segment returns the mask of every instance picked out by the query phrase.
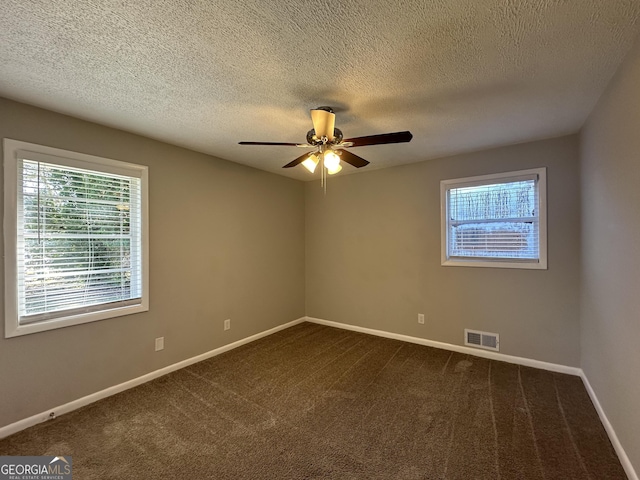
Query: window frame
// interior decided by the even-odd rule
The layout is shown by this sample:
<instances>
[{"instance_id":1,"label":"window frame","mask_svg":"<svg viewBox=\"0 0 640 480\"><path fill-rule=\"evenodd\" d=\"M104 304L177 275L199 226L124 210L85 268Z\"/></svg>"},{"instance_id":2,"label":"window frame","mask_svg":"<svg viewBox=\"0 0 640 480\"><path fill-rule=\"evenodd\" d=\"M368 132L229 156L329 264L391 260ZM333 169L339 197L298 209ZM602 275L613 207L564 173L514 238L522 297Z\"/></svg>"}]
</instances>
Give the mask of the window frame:
<instances>
[{"instance_id":1,"label":"window frame","mask_svg":"<svg viewBox=\"0 0 640 480\"><path fill-rule=\"evenodd\" d=\"M3 142L4 152L4 253L5 303L5 338L14 337L143 312L149 310L149 251L148 228L148 167L144 166L66 150L5 138ZM60 316L32 323L19 324L19 314L17 249L18 243L18 195L19 189L18 164L26 151L33 160L89 170L98 173L107 173L140 178L141 196L140 200L141 268L141 298L139 304L124 306L108 309Z\"/></svg>"},{"instance_id":2,"label":"window frame","mask_svg":"<svg viewBox=\"0 0 640 480\"><path fill-rule=\"evenodd\" d=\"M440 183L441 223L441 266L479 267L523 269L548 269L547 256L547 206L546 167L498 173L471 177L443 180ZM537 175L537 182L539 253L537 260L533 260L498 257L485 257L469 258L453 257L449 256L449 190L463 187L489 185L513 182L531 175Z\"/></svg>"}]
</instances>

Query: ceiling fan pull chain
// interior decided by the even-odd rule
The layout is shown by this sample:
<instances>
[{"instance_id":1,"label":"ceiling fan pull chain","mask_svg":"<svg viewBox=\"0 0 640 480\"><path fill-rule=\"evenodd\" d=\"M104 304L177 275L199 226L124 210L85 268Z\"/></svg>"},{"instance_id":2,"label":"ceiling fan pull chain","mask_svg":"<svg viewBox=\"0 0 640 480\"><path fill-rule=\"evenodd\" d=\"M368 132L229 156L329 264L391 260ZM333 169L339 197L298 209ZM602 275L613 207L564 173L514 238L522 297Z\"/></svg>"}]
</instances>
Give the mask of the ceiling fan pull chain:
<instances>
[{"instance_id":1,"label":"ceiling fan pull chain","mask_svg":"<svg viewBox=\"0 0 640 480\"><path fill-rule=\"evenodd\" d=\"M328 180L325 164L324 150L323 149L322 156L322 173L323 183L324 195L326 195L327 185L327 178Z\"/></svg>"}]
</instances>

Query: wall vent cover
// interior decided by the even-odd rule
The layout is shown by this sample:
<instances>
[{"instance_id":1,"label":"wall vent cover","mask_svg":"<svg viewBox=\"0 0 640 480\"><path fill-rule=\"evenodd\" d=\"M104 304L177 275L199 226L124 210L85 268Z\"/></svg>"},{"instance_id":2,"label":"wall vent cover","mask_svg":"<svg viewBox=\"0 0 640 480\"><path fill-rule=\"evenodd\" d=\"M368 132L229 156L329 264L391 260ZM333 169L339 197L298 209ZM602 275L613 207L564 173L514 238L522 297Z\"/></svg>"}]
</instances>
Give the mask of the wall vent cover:
<instances>
[{"instance_id":1,"label":"wall vent cover","mask_svg":"<svg viewBox=\"0 0 640 480\"><path fill-rule=\"evenodd\" d=\"M467 329L465 329L465 345L470 346L486 349L490 350L499 351L499 334L479 331Z\"/></svg>"}]
</instances>

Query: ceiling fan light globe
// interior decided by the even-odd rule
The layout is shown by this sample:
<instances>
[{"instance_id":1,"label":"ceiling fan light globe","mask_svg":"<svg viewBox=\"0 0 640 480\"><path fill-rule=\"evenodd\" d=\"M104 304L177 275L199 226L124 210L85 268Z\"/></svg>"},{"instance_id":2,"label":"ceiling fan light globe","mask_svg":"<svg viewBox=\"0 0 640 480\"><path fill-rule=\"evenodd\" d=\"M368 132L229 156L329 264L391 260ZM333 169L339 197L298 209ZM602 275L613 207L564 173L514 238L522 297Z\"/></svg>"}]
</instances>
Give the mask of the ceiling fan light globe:
<instances>
[{"instance_id":1,"label":"ceiling fan light globe","mask_svg":"<svg viewBox=\"0 0 640 480\"><path fill-rule=\"evenodd\" d=\"M327 173L330 175L336 174L342 170L342 167L339 163L336 168L331 169L327 169Z\"/></svg>"},{"instance_id":2,"label":"ceiling fan light globe","mask_svg":"<svg viewBox=\"0 0 640 480\"><path fill-rule=\"evenodd\" d=\"M329 170L335 170L340 164L340 159L338 155L333 151L329 150L324 153L324 166Z\"/></svg>"},{"instance_id":3,"label":"ceiling fan light globe","mask_svg":"<svg viewBox=\"0 0 640 480\"><path fill-rule=\"evenodd\" d=\"M303 161L302 164L310 173L314 173L315 170L319 160L318 159L316 155L312 154L309 157Z\"/></svg>"}]
</instances>

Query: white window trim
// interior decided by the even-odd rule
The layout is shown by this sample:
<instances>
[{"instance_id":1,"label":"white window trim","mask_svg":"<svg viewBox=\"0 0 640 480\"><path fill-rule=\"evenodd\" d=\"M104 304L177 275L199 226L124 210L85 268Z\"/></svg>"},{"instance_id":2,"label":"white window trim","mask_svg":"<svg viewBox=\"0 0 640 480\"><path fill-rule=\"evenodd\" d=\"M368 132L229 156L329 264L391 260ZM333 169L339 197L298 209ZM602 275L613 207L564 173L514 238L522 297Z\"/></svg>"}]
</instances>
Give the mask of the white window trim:
<instances>
[{"instance_id":1,"label":"white window trim","mask_svg":"<svg viewBox=\"0 0 640 480\"><path fill-rule=\"evenodd\" d=\"M13 337L142 312L149 310L149 252L148 229L148 167L90 155L20 141L4 138L4 225L5 295L5 338ZM104 172L117 173L140 177L141 181L141 198L142 292L140 304L95 312L77 314L24 325L19 324L17 283L18 279L17 262L17 227L18 175L17 168L19 156L26 151L39 160L51 161L54 156L64 160L64 165Z\"/></svg>"},{"instance_id":2,"label":"white window trim","mask_svg":"<svg viewBox=\"0 0 640 480\"><path fill-rule=\"evenodd\" d=\"M455 179L440 181L441 222L441 266L481 267L525 269L547 269L547 206L546 167ZM525 261L497 259L489 260L485 258L471 259L450 259L447 251L448 245L448 211L447 192L453 184L457 187L489 184L493 182L498 183L505 183L514 181L534 174L538 177L539 241L539 261Z\"/></svg>"}]
</instances>

